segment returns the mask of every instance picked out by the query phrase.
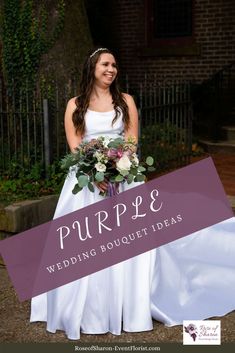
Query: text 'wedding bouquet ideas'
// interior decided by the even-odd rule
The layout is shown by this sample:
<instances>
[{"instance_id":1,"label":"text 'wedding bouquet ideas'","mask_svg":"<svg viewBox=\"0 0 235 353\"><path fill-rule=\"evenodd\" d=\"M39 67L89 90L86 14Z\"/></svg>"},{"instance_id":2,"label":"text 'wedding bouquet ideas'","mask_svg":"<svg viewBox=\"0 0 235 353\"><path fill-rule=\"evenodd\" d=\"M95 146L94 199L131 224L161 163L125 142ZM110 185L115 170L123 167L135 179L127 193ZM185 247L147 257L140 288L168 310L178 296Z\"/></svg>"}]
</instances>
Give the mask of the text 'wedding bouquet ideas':
<instances>
[{"instance_id":1,"label":"text 'wedding bouquet ideas'","mask_svg":"<svg viewBox=\"0 0 235 353\"><path fill-rule=\"evenodd\" d=\"M100 194L111 196L119 192L118 191L119 183L126 181L129 184L133 182L140 182L146 180L146 173L156 170L153 165L154 161L152 157L148 156L144 162L140 162L135 152L136 150L136 145L134 139L130 137L127 141L120 137L116 138L112 138L100 136L96 139L82 142L74 153L67 154L61 161L61 167L68 172L71 166L76 172L77 184L74 186L73 193L77 193L87 186L90 191L94 193L94 182L98 182L107 181L109 186L107 192Z\"/></svg>"}]
</instances>

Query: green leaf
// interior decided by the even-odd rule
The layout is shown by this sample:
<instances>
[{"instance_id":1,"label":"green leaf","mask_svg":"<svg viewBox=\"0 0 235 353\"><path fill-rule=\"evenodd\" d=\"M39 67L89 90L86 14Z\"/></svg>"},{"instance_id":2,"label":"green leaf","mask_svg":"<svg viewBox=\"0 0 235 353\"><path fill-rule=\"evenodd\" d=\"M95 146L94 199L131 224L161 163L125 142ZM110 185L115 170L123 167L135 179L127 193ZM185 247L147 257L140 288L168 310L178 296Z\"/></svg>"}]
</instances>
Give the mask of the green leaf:
<instances>
[{"instance_id":1,"label":"green leaf","mask_svg":"<svg viewBox=\"0 0 235 353\"><path fill-rule=\"evenodd\" d=\"M115 179L116 182L120 182L124 180L123 176L119 174L119 175L116 176Z\"/></svg>"},{"instance_id":2,"label":"green leaf","mask_svg":"<svg viewBox=\"0 0 235 353\"><path fill-rule=\"evenodd\" d=\"M129 174L127 178L127 183L130 184L133 182L134 176L133 174Z\"/></svg>"},{"instance_id":3,"label":"green leaf","mask_svg":"<svg viewBox=\"0 0 235 353\"><path fill-rule=\"evenodd\" d=\"M95 177L96 181L101 182L104 180L104 173L102 172L97 172L95 175Z\"/></svg>"},{"instance_id":4,"label":"green leaf","mask_svg":"<svg viewBox=\"0 0 235 353\"><path fill-rule=\"evenodd\" d=\"M113 141L109 142L108 147L111 148L117 148L119 146L124 144L124 139L119 137L119 138L114 139Z\"/></svg>"},{"instance_id":5,"label":"green leaf","mask_svg":"<svg viewBox=\"0 0 235 353\"><path fill-rule=\"evenodd\" d=\"M94 187L92 183L90 181L88 184L88 189L92 192L94 192Z\"/></svg>"},{"instance_id":6,"label":"green leaf","mask_svg":"<svg viewBox=\"0 0 235 353\"><path fill-rule=\"evenodd\" d=\"M139 174L135 177L135 181L140 182L144 181L145 180L145 176L141 174Z\"/></svg>"},{"instance_id":7,"label":"green leaf","mask_svg":"<svg viewBox=\"0 0 235 353\"><path fill-rule=\"evenodd\" d=\"M133 168L133 166L130 170L130 173L134 175L135 176L136 176L138 172L138 168Z\"/></svg>"},{"instance_id":8,"label":"green leaf","mask_svg":"<svg viewBox=\"0 0 235 353\"><path fill-rule=\"evenodd\" d=\"M116 176L111 176L109 179L111 183L113 183L117 180L116 179L115 180Z\"/></svg>"},{"instance_id":9,"label":"green leaf","mask_svg":"<svg viewBox=\"0 0 235 353\"><path fill-rule=\"evenodd\" d=\"M79 164L82 165L86 166L90 166L90 163L84 162L85 161L80 161Z\"/></svg>"},{"instance_id":10,"label":"green leaf","mask_svg":"<svg viewBox=\"0 0 235 353\"><path fill-rule=\"evenodd\" d=\"M76 194L82 190L82 189L77 183L74 187L74 189L72 191L73 194Z\"/></svg>"},{"instance_id":11,"label":"green leaf","mask_svg":"<svg viewBox=\"0 0 235 353\"><path fill-rule=\"evenodd\" d=\"M78 178L78 183L79 187L83 188L83 187L87 186L88 182L88 176L84 175L80 175Z\"/></svg>"},{"instance_id":12,"label":"green leaf","mask_svg":"<svg viewBox=\"0 0 235 353\"><path fill-rule=\"evenodd\" d=\"M149 156L146 158L146 163L148 166L152 166L154 162L154 161L153 157Z\"/></svg>"},{"instance_id":13,"label":"green leaf","mask_svg":"<svg viewBox=\"0 0 235 353\"><path fill-rule=\"evenodd\" d=\"M99 194L101 196L106 196L107 194L106 190L105 192L100 191Z\"/></svg>"},{"instance_id":14,"label":"green leaf","mask_svg":"<svg viewBox=\"0 0 235 353\"><path fill-rule=\"evenodd\" d=\"M139 172L143 172L146 171L146 168L142 166L139 166L138 169Z\"/></svg>"},{"instance_id":15,"label":"green leaf","mask_svg":"<svg viewBox=\"0 0 235 353\"><path fill-rule=\"evenodd\" d=\"M84 175L84 173L79 170L76 172L76 176L77 180L81 175Z\"/></svg>"},{"instance_id":16,"label":"green leaf","mask_svg":"<svg viewBox=\"0 0 235 353\"><path fill-rule=\"evenodd\" d=\"M156 168L152 166L149 166L148 168L148 172L152 172L156 170Z\"/></svg>"},{"instance_id":17,"label":"green leaf","mask_svg":"<svg viewBox=\"0 0 235 353\"><path fill-rule=\"evenodd\" d=\"M61 168L66 170L70 168L70 166L72 166L76 164L78 162L75 159L73 154L69 154L65 156L61 161Z\"/></svg>"},{"instance_id":18,"label":"green leaf","mask_svg":"<svg viewBox=\"0 0 235 353\"><path fill-rule=\"evenodd\" d=\"M126 170L122 170L121 172L120 170L120 174L123 176L127 176L129 173L130 172Z\"/></svg>"}]
</instances>

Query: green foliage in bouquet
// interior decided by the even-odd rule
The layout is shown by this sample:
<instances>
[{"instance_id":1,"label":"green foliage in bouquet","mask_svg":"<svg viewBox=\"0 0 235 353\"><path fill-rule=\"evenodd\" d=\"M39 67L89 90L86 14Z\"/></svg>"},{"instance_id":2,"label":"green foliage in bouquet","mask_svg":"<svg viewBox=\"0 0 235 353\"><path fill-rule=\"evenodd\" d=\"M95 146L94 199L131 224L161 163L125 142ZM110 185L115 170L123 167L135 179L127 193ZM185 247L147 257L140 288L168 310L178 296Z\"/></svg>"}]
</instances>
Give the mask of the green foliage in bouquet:
<instances>
[{"instance_id":1,"label":"green foliage in bouquet","mask_svg":"<svg viewBox=\"0 0 235 353\"><path fill-rule=\"evenodd\" d=\"M87 141L82 142L75 152L67 155L61 160L61 167L67 172L72 169L76 172L77 183L73 190L73 194L77 193L87 186L90 191L94 193L94 182L101 182L105 180L112 184L122 183L126 181L129 184L133 182L143 182L146 178L146 173L150 172L155 170L154 163L154 159L149 155L144 162L140 162L135 152L136 150L136 145L134 139L130 137L127 141L120 137L114 139L101 136L101 137Z\"/></svg>"}]
</instances>

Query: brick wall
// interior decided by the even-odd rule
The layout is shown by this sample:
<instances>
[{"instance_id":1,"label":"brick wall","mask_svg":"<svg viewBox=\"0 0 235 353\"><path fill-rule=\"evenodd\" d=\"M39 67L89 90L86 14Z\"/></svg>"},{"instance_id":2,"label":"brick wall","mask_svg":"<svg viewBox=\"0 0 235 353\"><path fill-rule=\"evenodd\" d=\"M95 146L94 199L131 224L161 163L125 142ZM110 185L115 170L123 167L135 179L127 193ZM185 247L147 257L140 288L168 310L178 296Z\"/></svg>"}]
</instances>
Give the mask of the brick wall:
<instances>
[{"instance_id":1,"label":"brick wall","mask_svg":"<svg viewBox=\"0 0 235 353\"><path fill-rule=\"evenodd\" d=\"M161 77L182 77L200 82L209 77L224 66L235 60L235 0L194 0L194 31L195 42L200 49L200 54L194 55L173 55L167 56L155 55L147 56L138 54L140 48L144 53L144 48L147 46L145 28L145 0L117 0L113 2L113 19L112 24L114 43L114 47L117 52L121 66L123 76L128 73L131 85L135 86L143 77L144 72L156 74Z\"/></svg>"}]
</instances>

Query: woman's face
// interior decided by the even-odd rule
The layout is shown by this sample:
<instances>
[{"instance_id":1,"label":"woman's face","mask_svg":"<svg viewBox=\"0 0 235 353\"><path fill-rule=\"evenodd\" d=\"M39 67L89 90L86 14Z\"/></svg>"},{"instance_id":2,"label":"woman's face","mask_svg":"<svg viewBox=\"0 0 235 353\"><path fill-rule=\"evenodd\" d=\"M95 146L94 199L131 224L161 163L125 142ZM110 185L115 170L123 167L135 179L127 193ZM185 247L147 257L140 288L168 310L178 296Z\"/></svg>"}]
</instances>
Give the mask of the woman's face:
<instances>
[{"instance_id":1,"label":"woman's face","mask_svg":"<svg viewBox=\"0 0 235 353\"><path fill-rule=\"evenodd\" d=\"M99 57L98 61L97 61L94 74L95 78L95 83L101 86L105 87L110 86L115 79L117 75L117 67L115 59L113 55L109 53L104 53L99 56Z\"/></svg>"}]
</instances>

